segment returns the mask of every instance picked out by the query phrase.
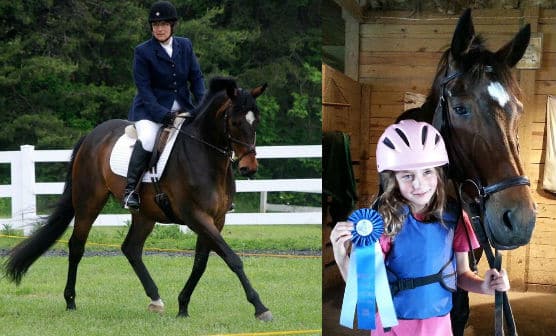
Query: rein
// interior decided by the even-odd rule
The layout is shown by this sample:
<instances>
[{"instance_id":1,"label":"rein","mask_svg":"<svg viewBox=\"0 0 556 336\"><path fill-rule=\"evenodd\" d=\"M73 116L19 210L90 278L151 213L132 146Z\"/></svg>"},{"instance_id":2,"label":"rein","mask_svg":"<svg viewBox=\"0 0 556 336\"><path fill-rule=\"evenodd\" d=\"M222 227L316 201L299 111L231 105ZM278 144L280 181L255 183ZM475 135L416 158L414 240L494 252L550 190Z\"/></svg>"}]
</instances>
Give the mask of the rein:
<instances>
[{"instance_id":1,"label":"rein","mask_svg":"<svg viewBox=\"0 0 556 336\"><path fill-rule=\"evenodd\" d=\"M460 167L456 162L463 163L468 161L461 158L460 153L455 147L457 143L452 137L451 131L452 127L446 97L446 85L453 80L463 75L461 72L456 72L446 76L440 83L441 93L435 114L440 112L442 117L441 121L440 130L443 137L447 140L446 144L451 147L450 153L459 160L451 160L449 171L449 175L452 175L455 187L458 192L458 199L461 205L467 204L470 211L469 215L471 220L473 230L479 242L485 253L490 268L496 268L499 272L501 268L502 257L496 248L492 252L492 238L490 233L485 224L486 203L490 195L514 186L530 185L529 179L524 176L519 176L511 177L490 185L484 186L483 187L478 177L471 179L462 177L465 175ZM495 335L500 336L504 335L503 321L505 319L509 334L513 336L517 336L515 322L507 294L506 292L501 292L495 291ZM477 192L477 197L466 203L463 199L463 186L467 184L473 186ZM477 260L472 252L472 268L475 273L477 269Z\"/></svg>"},{"instance_id":2,"label":"rein","mask_svg":"<svg viewBox=\"0 0 556 336\"><path fill-rule=\"evenodd\" d=\"M231 100L229 100L224 104L220 108L216 113L217 115L223 112L226 114L224 116L226 128L226 137L229 144L224 148L220 147L208 142L203 139L180 128L175 127L174 125L170 126L172 128L191 139L203 144L215 151L229 158L232 163L237 161L238 163L246 156L250 154L256 155L256 131L253 144L249 144L235 138L231 136L229 129L229 115L228 111L231 106ZM233 151L231 147L230 143L234 143L248 148L248 151L235 160L233 157Z\"/></svg>"}]
</instances>

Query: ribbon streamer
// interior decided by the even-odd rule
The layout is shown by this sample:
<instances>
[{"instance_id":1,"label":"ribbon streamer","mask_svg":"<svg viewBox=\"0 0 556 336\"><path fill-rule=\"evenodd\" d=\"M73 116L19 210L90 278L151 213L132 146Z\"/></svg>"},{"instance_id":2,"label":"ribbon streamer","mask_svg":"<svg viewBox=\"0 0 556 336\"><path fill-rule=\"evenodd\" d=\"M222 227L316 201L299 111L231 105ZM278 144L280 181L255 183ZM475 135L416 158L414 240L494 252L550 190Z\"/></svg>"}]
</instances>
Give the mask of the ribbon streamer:
<instances>
[{"instance_id":1,"label":"ribbon streamer","mask_svg":"<svg viewBox=\"0 0 556 336\"><path fill-rule=\"evenodd\" d=\"M357 313L358 329L372 330L376 329L375 316L377 306L383 326L387 328L398 324L389 288L380 245L378 241L384 229L384 223L379 213L371 209L358 209L347 219L355 224L352 233L352 239L353 245L340 318L340 324L349 328L353 328L355 315Z\"/></svg>"}]
</instances>

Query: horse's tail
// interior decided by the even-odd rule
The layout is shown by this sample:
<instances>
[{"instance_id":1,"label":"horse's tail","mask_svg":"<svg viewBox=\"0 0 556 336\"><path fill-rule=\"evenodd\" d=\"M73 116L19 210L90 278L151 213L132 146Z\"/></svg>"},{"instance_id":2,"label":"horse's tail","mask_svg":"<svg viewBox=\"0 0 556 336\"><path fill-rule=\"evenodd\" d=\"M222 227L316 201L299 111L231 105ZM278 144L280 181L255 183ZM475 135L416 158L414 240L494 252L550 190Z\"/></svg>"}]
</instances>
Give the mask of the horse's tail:
<instances>
[{"instance_id":1,"label":"horse's tail","mask_svg":"<svg viewBox=\"0 0 556 336\"><path fill-rule=\"evenodd\" d=\"M46 223L38 229L29 237L20 243L15 247L10 252L4 266L6 275L9 280L19 284L22 278L30 267L43 253L47 251L66 230L74 216L75 212L72 202L72 171L76 154L81 146L85 137L82 137L74 147L67 173L64 189L62 194L54 209L53 213L46 219Z\"/></svg>"}]
</instances>

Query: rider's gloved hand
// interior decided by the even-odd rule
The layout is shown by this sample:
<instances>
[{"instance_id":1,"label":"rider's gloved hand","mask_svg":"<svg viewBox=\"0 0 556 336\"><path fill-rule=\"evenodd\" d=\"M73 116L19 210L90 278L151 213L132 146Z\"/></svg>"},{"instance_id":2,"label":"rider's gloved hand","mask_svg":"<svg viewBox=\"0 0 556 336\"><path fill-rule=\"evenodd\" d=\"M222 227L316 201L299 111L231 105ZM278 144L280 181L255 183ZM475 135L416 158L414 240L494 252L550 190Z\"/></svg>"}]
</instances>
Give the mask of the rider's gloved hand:
<instances>
[{"instance_id":1,"label":"rider's gloved hand","mask_svg":"<svg viewBox=\"0 0 556 336\"><path fill-rule=\"evenodd\" d=\"M177 115L177 112L168 112L164 117L162 121L162 124L166 127L172 125Z\"/></svg>"}]
</instances>

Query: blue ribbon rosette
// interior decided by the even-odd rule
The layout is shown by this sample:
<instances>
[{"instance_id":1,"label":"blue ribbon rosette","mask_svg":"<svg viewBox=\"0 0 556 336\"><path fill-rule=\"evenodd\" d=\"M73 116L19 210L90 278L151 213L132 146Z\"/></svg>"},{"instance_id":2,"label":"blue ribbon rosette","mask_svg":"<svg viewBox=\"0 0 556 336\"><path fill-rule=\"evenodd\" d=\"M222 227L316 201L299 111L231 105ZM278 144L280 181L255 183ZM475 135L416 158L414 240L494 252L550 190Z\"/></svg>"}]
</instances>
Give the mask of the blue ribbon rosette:
<instances>
[{"instance_id":1,"label":"blue ribbon rosette","mask_svg":"<svg viewBox=\"0 0 556 336\"><path fill-rule=\"evenodd\" d=\"M355 313L357 314L358 324L358 329L372 330L376 329L375 316L377 306L383 327L387 328L398 324L387 279L381 247L378 241L384 230L384 222L378 211L366 208L357 210L350 215L348 220L354 223L354 228L352 232L352 249L348 274L340 318L340 324L353 329Z\"/></svg>"}]
</instances>

